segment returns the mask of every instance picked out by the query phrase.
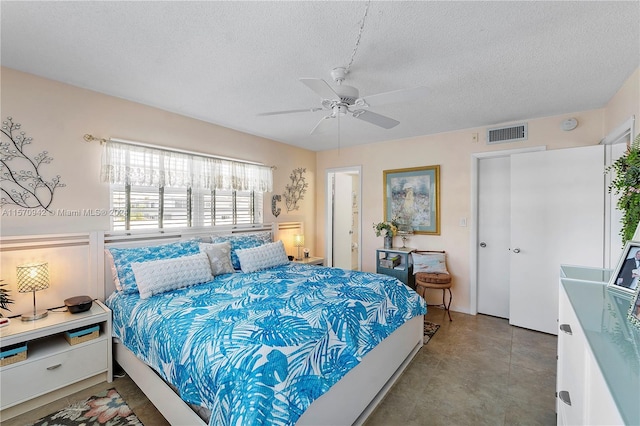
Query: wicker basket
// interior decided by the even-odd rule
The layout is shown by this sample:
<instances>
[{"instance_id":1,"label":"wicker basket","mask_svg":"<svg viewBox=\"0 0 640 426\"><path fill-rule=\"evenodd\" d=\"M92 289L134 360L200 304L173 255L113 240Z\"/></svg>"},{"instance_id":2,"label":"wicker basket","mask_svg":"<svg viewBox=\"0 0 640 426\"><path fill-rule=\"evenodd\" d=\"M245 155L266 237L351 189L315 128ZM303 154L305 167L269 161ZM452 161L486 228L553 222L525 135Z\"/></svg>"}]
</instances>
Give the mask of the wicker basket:
<instances>
[{"instance_id":1,"label":"wicker basket","mask_svg":"<svg viewBox=\"0 0 640 426\"><path fill-rule=\"evenodd\" d=\"M99 326L96 325L82 330L74 330L65 332L65 338L70 345L75 345L89 341L95 339L99 337Z\"/></svg>"},{"instance_id":2,"label":"wicker basket","mask_svg":"<svg viewBox=\"0 0 640 426\"><path fill-rule=\"evenodd\" d=\"M21 351L12 355L6 356L7 357L0 358L0 366L5 366L13 364L27 359L27 350L26 346L24 346L24 350Z\"/></svg>"}]
</instances>

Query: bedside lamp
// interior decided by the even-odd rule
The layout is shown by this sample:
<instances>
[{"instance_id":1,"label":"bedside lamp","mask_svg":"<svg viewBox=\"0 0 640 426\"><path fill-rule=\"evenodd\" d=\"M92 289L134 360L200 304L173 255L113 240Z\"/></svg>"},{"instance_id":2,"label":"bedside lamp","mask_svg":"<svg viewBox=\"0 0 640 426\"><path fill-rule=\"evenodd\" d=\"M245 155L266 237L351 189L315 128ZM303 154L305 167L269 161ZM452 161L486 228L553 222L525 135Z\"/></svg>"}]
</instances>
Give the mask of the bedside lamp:
<instances>
[{"instance_id":1,"label":"bedside lamp","mask_svg":"<svg viewBox=\"0 0 640 426\"><path fill-rule=\"evenodd\" d=\"M413 229L410 225L404 224L399 224L397 234L401 236L402 242L403 243L402 248L406 248L406 241L410 235L413 235Z\"/></svg>"},{"instance_id":2,"label":"bedside lamp","mask_svg":"<svg viewBox=\"0 0 640 426\"><path fill-rule=\"evenodd\" d=\"M304 235L300 234L296 234L295 236L294 234L294 240L293 245L298 248L297 257L296 261L297 260L302 260L302 249L304 245Z\"/></svg>"},{"instance_id":3,"label":"bedside lamp","mask_svg":"<svg viewBox=\"0 0 640 426\"><path fill-rule=\"evenodd\" d=\"M32 321L46 317L49 314L47 310L36 311L36 301L35 292L49 288L49 281L48 262L41 262L17 266L17 270L18 292L23 293L33 292L33 314L23 314L21 317L22 321Z\"/></svg>"}]
</instances>

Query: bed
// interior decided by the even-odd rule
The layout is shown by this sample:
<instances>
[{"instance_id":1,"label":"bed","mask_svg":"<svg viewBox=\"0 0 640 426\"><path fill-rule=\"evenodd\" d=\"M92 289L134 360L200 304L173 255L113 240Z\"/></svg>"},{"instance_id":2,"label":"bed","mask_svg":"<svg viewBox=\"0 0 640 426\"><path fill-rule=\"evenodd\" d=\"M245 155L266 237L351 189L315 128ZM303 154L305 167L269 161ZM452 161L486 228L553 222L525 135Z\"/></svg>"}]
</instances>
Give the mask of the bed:
<instances>
[{"instance_id":1,"label":"bed","mask_svg":"<svg viewBox=\"0 0 640 426\"><path fill-rule=\"evenodd\" d=\"M189 240L165 244L179 248L167 258L139 261L138 249L147 257L148 242L137 240L134 248L107 247L118 290L110 294L105 303L113 310L114 350L116 359L171 424L241 425L246 424L358 424L363 422L422 345L423 316L426 311L423 299L395 278L374 274L289 262L280 243L268 241L262 234L260 243L250 247L230 243L229 259L235 272L222 268L212 278L196 284L178 285L160 285L162 291L150 290L145 285L150 278L139 272L147 265L148 274L160 281L172 274L162 269L166 264L198 259L200 266L207 259L213 272L219 264L204 255L203 244ZM220 245L226 240L239 237L214 236L211 245ZM122 257L133 266L122 275ZM138 278L136 291L125 280ZM255 234L245 234L238 239L255 240ZM197 271L195 263L180 268ZM264 254L271 249L276 255Z\"/></svg>"}]
</instances>

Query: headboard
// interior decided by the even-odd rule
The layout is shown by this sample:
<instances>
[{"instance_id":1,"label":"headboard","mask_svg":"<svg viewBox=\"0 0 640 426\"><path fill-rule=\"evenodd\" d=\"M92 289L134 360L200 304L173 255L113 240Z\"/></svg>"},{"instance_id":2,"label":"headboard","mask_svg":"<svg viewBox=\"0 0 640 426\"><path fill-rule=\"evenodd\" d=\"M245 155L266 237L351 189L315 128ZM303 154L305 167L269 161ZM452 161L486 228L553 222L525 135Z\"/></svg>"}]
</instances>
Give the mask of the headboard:
<instances>
[{"instance_id":1,"label":"headboard","mask_svg":"<svg viewBox=\"0 0 640 426\"><path fill-rule=\"evenodd\" d=\"M175 241L194 238L201 238L208 242L213 235L224 235L270 231L274 241L281 239L285 244L288 253L293 253L292 236L304 232L302 222L284 222L255 225L237 226L218 226L214 228L191 228L187 229L121 232L110 232L98 231L62 234L10 236L0 236L0 278L10 292L10 296L15 302L9 306L10 311L1 311L4 316L15 316L33 309L33 300L31 294L17 292L16 267L23 264L39 261L49 262L50 287L36 294L38 309L48 309L61 306L66 298L79 295L86 295L103 301L114 291L114 287L110 269L105 260L104 249L110 247L131 247L163 244Z\"/></svg>"}]
</instances>

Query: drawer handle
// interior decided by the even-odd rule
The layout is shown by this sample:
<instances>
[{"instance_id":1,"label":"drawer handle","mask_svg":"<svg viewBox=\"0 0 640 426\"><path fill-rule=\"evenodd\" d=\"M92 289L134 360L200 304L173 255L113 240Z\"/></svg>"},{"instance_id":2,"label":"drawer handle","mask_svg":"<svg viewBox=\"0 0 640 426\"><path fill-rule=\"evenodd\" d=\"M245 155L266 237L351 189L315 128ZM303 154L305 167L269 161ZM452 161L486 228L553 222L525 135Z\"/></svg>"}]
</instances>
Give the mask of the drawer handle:
<instances>
[{"instance_id":1,"label":"drawer handle","mask_svg":"<svg viewBox=\"0 0 640 426\"><path fill-rule=\"evenodd\" d=\"M560 391L558 395L559 397L562 401L563 402L569 406L571 406L571 402L570 395L568 391Z\"/></svg>"},{"instance_id":2,"label":"drawer handle","mask_svg":"<svg viewBox=\"0 0 640 426\"><path fill-rule=\"evenodd\" d=\"M53 370L54 370L62 366L62 364L55 364L57 365L53 365L46 368L46 369L50 371Z\"/></svg>"},{"instance_id":3,"label":"drawer handle","mask_svg":"<svg viewBox=\"0 0 640 426\"><path fill-rule=\"evenodd\" d=\"M569 324L561 324L559 328L560 328L560 330L569 335L572 335L572 330Z\"/></svg>"}]
</instances>

